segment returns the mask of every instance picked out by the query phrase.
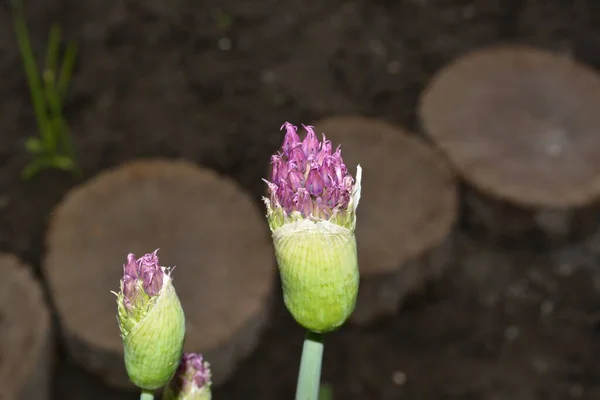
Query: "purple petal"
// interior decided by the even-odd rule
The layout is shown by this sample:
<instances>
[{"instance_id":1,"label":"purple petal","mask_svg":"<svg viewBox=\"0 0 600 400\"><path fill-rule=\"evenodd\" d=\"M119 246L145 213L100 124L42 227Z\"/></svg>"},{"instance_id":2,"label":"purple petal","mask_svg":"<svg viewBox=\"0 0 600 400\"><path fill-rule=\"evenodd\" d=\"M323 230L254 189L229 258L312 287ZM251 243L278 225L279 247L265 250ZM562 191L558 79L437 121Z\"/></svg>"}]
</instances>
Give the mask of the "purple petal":
<instances>
[{"instance_id":1,"label":"purple petal","mask_svg":"<svg viewBox=\"0 0 600 400\"><path fill-rule=\"evenodd\" d=\"M140 270L145 267L158 267L159 263L158 257L157 254L158 250L157 248L154 252L145 254L145 255L141 257L137 260L138 266Z\"/></svg>"},{"instance_id":2,"label":"purple petal","mask_svg":"<svg viewBox=\"0 0 600 400\"><path fill-rule=\"evenodd\" d=\"M129 253L127 257L127 262L124 266L124 276L128 276L134 278L140 277L139 276L139 271L137 261L135 256L133 253Z\"/></svg>"},{"instance_id":3,"label":"purple petal","mask_svg":"<svg viewBox=\"0 0 600 400\"><path fill-rule=\"evenodd\" d=\"M284 179L286 174L286 165L281 156L279 155L273 155L271 159L272 169L272 182L277 183L282 179Z\"/></svg>"},{"instance_id":4,"label":"purple petal","mask_svg":"<svg viewBox=\"0 0 600 400\"><path fill-rule=\"evenodd\" d=\"M315 199L314 206L314 213L316 217L324 219L328 219L331 215L331 208L327 206L325 202L322 197L318 197Z\"/></svg>"},{"instance_id":5,"label":"purple petal","mask_svg":"<svg viewBox=\"0 0 600 400\"><path fill-rule=\"evenodd\" d=\"M160 291L162 287L163 281L163 274L162 270L150 267L145 267L142 271L142 275L144 291L150 296L156 296Z\"/></svg>"},{"instance_id":6,"label":"purple petal","mask_svg":"<svg viewBox=\"0 0 600 400\"><path fill-rule=\"evenodd\" d=\"M319 142L317 137L312 126L307 126L303 125L304 129L308 132L302 144L303 152L308 156L312 155L315 156L317 155L319 148Z\"/></svg>"},{"instance_id":7,"label":"purple petal","mask_svg":"<svg viewBox=\"0 0 600 400\"><path fill-rule=\"evenodd\" d=\"M298 172L304 173L306 166L306 155L302 149L302 145L298 144L290 150L289 161L289 169L292 169L292 165Z\"/></svg>"},{"instance_id":8,"label":"purple petal","mask_svg":"<svg viewBox=\"0 0 600 400\"><path fill-rule=\"evenodd\" d=\"M331 141L327 140L325 134L323 134L323 142L322 142L320 150L317 155L316 160L317 162L321 163L329 156L331 156L332 146Z\"/></svg>"},{"instance_id":9,"label":"purple petal","mask_svg":"<svg viewBox=\"0 0 600 400\"><path fill-rule=\"evenodd\" d=\"M340 200L338 204L340 205L340 208L345 209L348 207L351 196L349 191L348 191L345 190L340 192Z\"/></svg>"},{"instance_id":10,"label":"purple petal","mask_svg":"<svg viewBox=\"0 0 600 400\"><path fill-rule=\"evenodd\" d=\"M125 307L128 311L132 311L133 309L133 305L130 299L126 297L123 298L123 303Z\"/></svg>"},{"instance_id":11,"label":"purple petal","mask_svg":"<svg viewBox=\"0 0 600 400\"><path fill-rule=\"evenodd\" d=\"M304 175L299 172L295 170L291 170L289 173L287 178L291 189L294 192L298 190L299 188L304 187Z\"/></svg>"},{"instance_id":12,"label":"purple petal","mask_svg":"<svg viewBox=\"0 0 600 400\"><path fill-rule=\"evenodd\" d=\"M182 358L175 375L170 385L174 385L177 390L186 390L183 388L190 388L190 385L196 386L198 389L210 383L211 379L211 373L209 364L204 359L201 354L191 353L185 353Z\"/></svg>"},{"instance_id":13,"label":"purple petal","mask_svg":"<svg viewBox=\"0 0 600 400\"><path fill-rule=\"evenodd\" d=\"M277 196L281 205L288 213L292 210L293 202L293 198L294 192L292 191L288 182L285 181L280 184L277 192Z\"/></svg>"},{"instance_id":14,"label":"purple petal","mask_svg":"<svg viewBox=\"0 0 600 400\"><path fill-rule=\"evenodd\" d=\"M312 200L307 190L303 188L300 188L294 197L294 206L297 211L301 212L304 217L310 216L312 212Z\"/></svg>"},{"instance_id":15,"label":"purple petal","mask_svg":"<svg viewBox=\"0 0 600 400\"><path fill-rule=\"evenodd\" d=\"M327 188L335 186L335 173L331 155L330 157L329 155L323 162L320 169L320 173L323 180L324 186Z\"/></svg>"},{"instance_id":16,"label":"purple petal","mask_svg":"<svg viewBox=\"0 0 600 400\"><path fill-rule=\"evenodd\" d=\"M346 166L342 157L341 146L337 147L334 152L331 141L323 133L321 142L319 141L312 126L302 125L307 133L303 141L299 139L296 126L286 121L281 128L286 130L282 148L283 153L274 154L271 159L272 169L271 182L266 181L273 206L282 208L288 215L294 211L299 212L306 217L312 215L318 218L326 218L348 206L354 181Z\"/></svg>"},{"instance_id":17,"label":"purple petal","mask_svg":"<svg viewBox=\"0 0 600 400\"><path fill-rule=\"evenodd\" d=\"M157 255L158 249L151 253L146 254L137 261L140 270L140 274L143 284L144 290L149 296L153 296L157 295L162 287L164 274L159 264L159 260Z\"/></svg>"},{"instance_id":18,"label":"purple petal","mask_svg":"<svg viewBox=\"0 0 600 400\"><path fill-rule=\"evenodd\" d=\"M325 203L329 208L333 208L338 204L340 197L340 192L338 188L336 187L332 187L326 189L323 195L323 200L324 198Z\"/></svg>"},{"instance_id":19,"label":"purple petal","mask_svg":"<svg viewBox=\"0 0 600 400\"><path fill-rule=\"evenodd\" d=\"M282 125L281 129L286 129L286 132L283 143L282 148L286 156L289 156L291 149L297 145L295 144L301 143L297 133L297 127L288 122L286 122Z\"/></svg>"},{"instance_id":20,"label":"purple petal","mask_svg":"<svg viewBox=\"0 0 600 400\"><path fill-rule=\"evenodd\" d=\"M318 165L314 164L311 168L308 175L306 182L306 187L309 193L314 196L320 196L323 191L324 187L324 183L318 169Z\"/></svg>"},{"instance_id":21,"label":"purple petal","mask_svg":"<svg viewBox=\"0 0 600 400\"><path fill-rule=\"evenodd\" d=\"M332 160L333 160L333 164L335 180L336 185L342 185L343 183L344 174L342 166L338 159L338 158L333 157Z\"/></svg>"},{"instance_id":22,"label":"purple petal","mask_svg":"<svg viewBox=\"0 0 600 400\"><path fill-rule=\"evenodd\" d=\"M348 174L346 174L343 179L342 185L344 188L344 190L351 192L352 190L353 185L354 181L352 177Z\"/></svg>"},{"instance_id":23,"label":"purple petal","mask_svg":"<svg viewBox=\"0 0 600 400\"><path fill-rule=\"evenodd\" d=\"M124 297L130 301L131 303L135 302L133 300L136 298L137 294L137 280L129 275L125 275L123 279L123 293Z\"/></svg>"},{"instance_id":24,"label":"purple petal","mask_svg":"<svg viewBox=\"0 0 600 400\"><path fill-rule=\"evenodd\" d=\"M270 195L272 195L277 192L278 188L278 185L272 182L271 182L264 179L262 180L267 184Z\"/></svg>"}]
</instances>

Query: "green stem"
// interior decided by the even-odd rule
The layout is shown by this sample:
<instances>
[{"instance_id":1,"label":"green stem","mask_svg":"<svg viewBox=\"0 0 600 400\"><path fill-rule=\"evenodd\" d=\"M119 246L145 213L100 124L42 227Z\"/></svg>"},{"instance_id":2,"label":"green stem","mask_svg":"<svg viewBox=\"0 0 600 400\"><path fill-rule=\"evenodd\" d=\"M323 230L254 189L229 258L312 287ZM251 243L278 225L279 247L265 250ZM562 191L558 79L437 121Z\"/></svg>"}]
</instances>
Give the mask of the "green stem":
<instances>
[{"instance_id":1,"label":"green stem","mask_svg":"<svg viewBox=\"0 0 600 400\"><path fill-rule=\"evenodd\" d=\"M142 389L140 400L153 400L154 398L154 393L151 391L146 390Z\"/></svg>"},{"instance_id":2,"label":"green stem","mask_svg":"<svg viewBox=\"0 0 600 400\"><path fill-rule=\"evenodd\" d=\"M296 400L319 400L322 359L324 346L322 334L311 332L307 332L304 342L297 385Z\"/></svg>"}]
</instances>

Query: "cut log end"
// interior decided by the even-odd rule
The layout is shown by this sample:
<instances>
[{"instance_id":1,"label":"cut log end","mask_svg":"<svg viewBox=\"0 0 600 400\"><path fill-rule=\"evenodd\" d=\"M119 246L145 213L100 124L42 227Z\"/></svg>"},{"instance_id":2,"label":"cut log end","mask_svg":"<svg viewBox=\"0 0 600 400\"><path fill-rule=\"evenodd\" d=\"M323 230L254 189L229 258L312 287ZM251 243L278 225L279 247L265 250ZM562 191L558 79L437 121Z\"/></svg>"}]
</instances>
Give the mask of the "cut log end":
<instances>
[{"instance_id":1,"label":"cut log end","mask_svg":"<svg viewBox=\"0 0 600 400\"><path fill-rule=\"evenodd\" d=\"M588 221L596 218L600 194L600 137L597 132L600 115L597 111L600 100L600 73L571 57L530 46L509 44L484 47L460 56L438 71L420 97L418 111L422 129L448 158L453 167L469 188L466 200L468 222L473 226L483 227L492 237L522 242L534 240L555 245L567 240L588 234Z\"/></svg>"},{"instance_id":2,"label":"cut log end","mask_svg":"<svg viewBox=\"0 0 600 400\"><path fill-rule=\"evenodd\" d=\"M425 287L425 285L440 278L451 262L453 250L453 235L449 235L442 243L426 251L420 256L405 262L397 269L385 274L361 277L360 289L355 310L350 318L350 322L357 325L367 325L396 313L406 298L417 293Z\"/></svg>"},{"instance_id":3,"label":"cut log end","mask_svg":"<svg viewBox=\"0 0 600 400\"><path fill-rule=\"evenodd\" d=\"M118 290L127 253L132 252L138 256L158 248L161 265L174 266L173 282L186 314L186 338L185 351L204 353L212 366L215 385L221 384L233 373L237 364L253 351L267 319L275 273L272 247L265 219L249 196L231 181L212 172L182 161L150 160L130 163L101 174L68 194L53 214L47 238L47 252L44 265L63 327L68 352L73 359L112 386L131 388L124 366L122 344L116 318L116 299L110 292Z\"/></svg>"},{"instance_id":4,"label":"cut log end","mask_svg":"<svg viewBox=\"0 0 600 400\"><path fill-rule=\"evenodd\" d=\"M552 247L564 245L570 242L582 240L590 235L595 231L600 213L600 205L594 204L582 207L560 209L542 208L526 208L487 196L472 188L467 188L465 195L464 219L467 230L480 240L513 246L521 244L529 245L533 244L540 247Z\"/></svg>"},{"instance_id":5,"label":"cut log end","mask_svg":"<svg viewBox=\"0 0 600 400\"><path fill-rule=\"evenodd\" d=\"M21 400L45 400L50 399L51 380L51 371L54 351L50 313L48 307L44 301L42 289L37 280L31 274L27 266L23 265L14 255L0 254L0 269L2 276L0 283L0 384L3 398Z\"/></svg>"}]
</instances>

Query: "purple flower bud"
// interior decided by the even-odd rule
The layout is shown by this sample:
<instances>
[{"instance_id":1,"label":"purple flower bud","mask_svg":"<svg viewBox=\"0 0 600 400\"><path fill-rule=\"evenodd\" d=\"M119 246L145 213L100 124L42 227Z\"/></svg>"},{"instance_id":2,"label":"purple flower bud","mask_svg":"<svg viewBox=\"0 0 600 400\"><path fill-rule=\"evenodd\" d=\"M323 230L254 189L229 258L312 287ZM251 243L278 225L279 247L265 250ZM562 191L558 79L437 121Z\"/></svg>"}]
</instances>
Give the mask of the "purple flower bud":
<instances>
[{"instance_id":1,"label":"purple flower bud","mask_svg":"<svg viewBox=\"0 0 600 400\"><path fill-rule=\"evenodd\" d=\"M334 168L332 162L331 156L326 157L321 165L320 172L325 188L329 188L335 186L335 173Z\"/></svg>"},{"instance_id":2,"label":"purple flower bud","mask_svg":"<svg viewBox=\"0 0 600 400\"><path fill-rule=\"evenodd\" d=\"M342 182L342 186L344 190L348 190L351 189L354 183L354 182L353 178L349 175L345 175Z\"/></svg>"},{"instance_id":3,"label":"purple flower bud","mask_svg":"<svg viewBox=\"0 0 600 400\"><path fill-rule=\"evenodd\" d=\"M315 216L321 219L328 219L331 215L331 207L327 206L325 202L322 197L317 197L314 203L315 205L313 209L313 212Z\"/></svg>"},{"instance_id":4,"label":"purple flower bud","mask_svg":"<svg viewBox=\"0 0 600 400\"><path fill-rule=\"evenodd\" d=\"M323 195L323 198L325 203L329 208L333 208L338 204L339 200L339 189L336 187L332 187L326 189Z\"/></svg>"},{"instance_id":5,"label":"purple flower bud","mask_svg":"<svg viewBox=\"0 0 600 400\"><path fill-rule=\"evenodd\" d=\"M283 211L284 220L295 212L306 218L327 219L335 215L341 215L347 211L353 188L354 181L347 169L342 158L340 145L332 154L333 145L324 134L320 143L312 126L303 126L307 133L302 142L298 136L296 127L287 121L282 127L287 131L282 145L282 152L272 156L271 162L272 166L271 182L266 181L268 186L271 206Z\"/></svg>"},{"instance_id":6,"label":"purple flower bud","mask_svg":"<svg viewBox=\"0 0 600 400\"><path fill-rule=\"evenodd\" d=\"M294 193L291 189L291 184L285 181L279 185L276 194L278 198L279 202L284 209L290 211L292 207L292 200Z\"/></svg>"},{"instance_id":7,"label":"purple flower bud","mask_svg":"<svg viewBox=\"0 0 600 400\"><path fill-rule=\"evenodd\" d=\"M210 365L201 354L191 353L185 353L182 358L173 378L166 389L166 399L187 399L206 398L201 396L194 396L200 394L204 391L210 393L212 376Z\"/></svg>"},{"instance_id":8,"label":"purple flower bud","mask_svg":"<svg viewBox=\"0 0 600 400\"><path fill-rule=\"evenodd\" d=\"M138 289L137 284L137 280L134 278L128 275L124 275L123 280L123 292L124 296L128 299L133 299L136 297Z\"/></svg>"},{"instance_id":9,"label":"purple flower bud","mask_svg":"<svg viewBox=\"0 0 600 400\"><path fill-rule=\"evenodd\" d=\"M319 150L319 142L312 126L307 126L303 125L304 129L307 131L307 135L304 140L302 144L303 152L308 156L312 155L316 156Z\"/></svg>"},{"instance_id":10,"label":"purple flower bud","mask_svg":"<svg viewBox=\"0 0 600 400\"><path fill-rule=\"evenodd\" d=\"M335 185L340 185L343 179L343 176L341 167L338 160L336 160L333 156L331 165L333 168L334 175L333 176Z\"/></svg>"},{"instance_id":11,"label":"purple flower bud","mask_svg":"<svg viewBox=\"0 0 600 400\"><path fill-rule=\"evenodd\" d=\"M144 290L149 296L153 296L157 295L162 287L164 274L162 268L160 267L157 255L157 249L152 253L146 254L138 260L138 265L143 283Z\"/></svg>"},{"instance_id":12,"label":"purple flower bud","mask_svg":"<svg viewBox=\"0 0 600 400\"><path fill-rule=\"evenodd\" d=\"M300 212L305 217L309 217L312 213L312 200L307 190L303 188L300 188L295 195L293 201L295 209Z\"/></svg>"},{"instance_id":13,"label":"purple flower bud","mask_svg":"<svg viewBox=\"0 0 600 400\"><path fill-rule=\"evenodd\" d=\"M284 154L289 157L291 149L296 146L296 144L300 143L300 140L297 134L297 127L288 122L287 122L282 125L281 129L286 128L286 133L282 147Z\"/></svg>"},{"instance_id":14,"label":"purple flower bud","mask_svg":"<svg viewBox=\"0 0 600 400\"><path fill-rule=\"evenodd\" d=\"M128 276L134 278L134 279L138 277L139 277L139 271L137 262L134 254L133 253L129 253L127 257L127 262L124 266L124 276Z\"/></svg>"},{"instance_id":15,"label":"purple flower bud","mask_svg":"<svg viewBox=\"0 0 600 400\"><path fill-rule=\"evenodd\" d=\"M133 312L134 308L138 301L139 297L139 292L137 283L136 279L129 276L125 275L123 279L122 285L123 287L122 292L123 290L124 305L128 313L129 312Z\"/></svg>"},{"instance_id":16,"label":"purple flower bud","mask_svg":"<svg viewBox=\"0 0 600 400\"><path fill-rule=\"evenodd\" d=\"M153 268L147 267L142 271L142 275L144 290L149 296L153 296L157 295L162 287L162 277L163 279L162 273L157 273Z\"/></svg>"},{"instance_id":17,"label":"purple flower bud","mask_svg":"<svg viewBox=\"0 0 600 400\"><path fill-rule=\"evenodd\" d=\"M291 170L289 173L287 178L290 185L291 190L295 192L300 188L304 187L304 183L305 179L303 174L295 170Z\"/></svg>"},{"instance_id":18,"label":"purple flower bud","mask_svg":"<svg viewBox=\"0 0 600 400\"><path fill-rule=\"evenodd\" d=\"M137 260L138 266L139 264L140 271L145 267L154 267L154 268L158 267L159 263L158 257L157 255L158 249L157 249L152 253L148 253L143 256Z\"/></svg>"},{"instance_id":19,"label":"purple flower bud","mask_svg":"<svg viewBox=\"0 0 600 400\"><path fill-rule=\"evenodd\" d=\"M279 188L277 184L270 182L265 179L262 180L267 184L270 196L270 200L273 204L275 206L280 206L278 197L276 193L277 193L278 188Z\"/></svg>"},{"instance_id":20,"label":"purple flower bud","mask_svg":"<svg viewBox=\"0 0 600 400\"><path fill-rule=\"evenodd\" d=\"M340 190L339 200L338 201L338 205L340 205L340 203L343 207L348 205L350 201L351 195L351 194L349 191L345 190Z\"/></svg>"},{"instance_id":21,"label":"purple flower bud","mask_svg":"<svg viewBox=\"0 0 600 400\"><path fill-rule=\"evenodd\" d=\"M134 253L130 253L127 258L128 262L124 266L124 275L122 279L124 303L131 307L135 307L140 295L140 282L142 291L148 296L152 297L158 295L163 285L164 273L162 268L159 263L156 249L153 253L149 253L136 260Z\"/></svg>"},{"instance_id":22,"label":"purple flower bud","mask_svg":"<svg viewBox=\"0 0 600 400\"><path fill-rule=\"evenodd\" d=\"M306 181L306 187L309 193L313 196L319 196L322 194L324 187L324 183L320 173L319 172L319 168L318 164L314 163L311 167Z\"/></svg>"},{"instance_id":23,"label":"purple flower bud","mask_svg":"<svg viewBox=\"0 0 600 400\"><path fill-rule=\"evenodd\" d=\"M331 141L327 140L325 134L323 134L323 141L320 147L320 150L317 155L316 160L317 162L321 163L329 156L331 156L332 146Z\"/></svg>"},{"instance_id":24,"label":"purple flower bud","mask_svg":"<svg viewBox=\"0 0 600 400\"><path fill-rule=\"evenodd\" d=\"M272 181L276 183L280 182L280 181L285 179L286 173L286 166L282 159L280 155L273 155L271 161L273 166L272 173Z\"/></svg>"},{"instance_id":25,"label":"purple flower bud","mask_svg":"<svg viewBox=\"0 0 600 400\"><path fill-rule=\"evenodd\" d=\"M290 159L290 169L295 168L298 172L305 173L307 157L302 149L302 145L298 144L290 150L289 161Z\"/></svg>"}]
</instances>

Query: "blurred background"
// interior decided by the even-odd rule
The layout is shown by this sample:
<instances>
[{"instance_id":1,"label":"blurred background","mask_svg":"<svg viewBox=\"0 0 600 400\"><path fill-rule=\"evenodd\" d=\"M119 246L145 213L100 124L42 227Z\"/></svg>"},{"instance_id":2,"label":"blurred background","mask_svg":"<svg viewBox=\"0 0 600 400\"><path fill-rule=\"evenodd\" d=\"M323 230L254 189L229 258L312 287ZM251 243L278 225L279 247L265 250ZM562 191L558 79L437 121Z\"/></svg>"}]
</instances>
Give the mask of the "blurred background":
<instances>
[{"instance_id":1,"label":"blurred background","mask_svg":"<svg viewBox=\"0 0 600 400\"><path fill-rule=\"evenodd\" d=\"M456 174L457 215L448 216L427 251L448 235L454 242L452 255L444 255L444 269L420 280L376 318L348 324L326 339L323 381L332 386L336 399L559 400L600 398L600 262L595 210L585 210L585 231L557 240L538 239L526 232L507 241L481 235L465 215L464 195L481 189L463 181L464 172L444 145L439 152L419 117L419 100L439 69L474 50L497 44L524 44L588 66L590 75L600 64L600 2L588 0L266 0L258 2L235 0L170 0L56 1L24 0L24 13L33 52L42 66L52 25L60 25L62 51L70 41L78 46L72 77L63 101L63 115L68 124L80 175L49 168L26 180L20 174L35 156L26 149L26 138L39 136L14 24L14 5L7 1L0 10L0 132L0 251L18 256L41 290L43 302L52 318L51 356L47 369L48 391L43 386L29 398L18 394L6 399L136 399L136 391L109 383L97 370L83 366L69 340L44 260L48 251L48 223L68 193L104 171L141 158L183 159L232 181L253 203L260 220L270 158L282 142L281 123L307 124L337 115L352 115L384 121L428 145L436 158ZM285 308L276 280L268 313L252 348L236 361L230 376L214 388L215 399L281 399L293 397L303 334ZM0 296L0 349L10 348L15 329L2 314L21 307L11 296ZM22 376L33 376L43 363L0 352L0 371L23 368ZM408 202L406 207L383 210L400 231L405 217L421 205ZM360 163L369 171L369 161L378 162L371 172L398 169L394 155L381 160L374 155ZM382 184L372 189L377 198L396 195L402 189ZM235 291L214 300L236 304ZM586 145L600 155L599 141L591 138ZM495 210L518 205L498 205L485 197L486 204ZM70 302L84 305L94 299L70 298ZM11 377L0 372L1 385L10 385ZM423 167L413 168L404 169L417 177ZM589 165L590 175L600 176L600 169ZM94 274L78 285L94 285ZM447 104L454 104L454 93L447 93ZM408 261L398 254L396 268ZM406 159L401 145L394 154ZM594 192L587 203L594 205L598 197ZM119 271L126 254L113 267ZM407 258L426 252L420 248Z\"/></svg>"}]
</instances>

